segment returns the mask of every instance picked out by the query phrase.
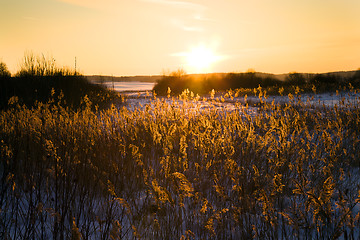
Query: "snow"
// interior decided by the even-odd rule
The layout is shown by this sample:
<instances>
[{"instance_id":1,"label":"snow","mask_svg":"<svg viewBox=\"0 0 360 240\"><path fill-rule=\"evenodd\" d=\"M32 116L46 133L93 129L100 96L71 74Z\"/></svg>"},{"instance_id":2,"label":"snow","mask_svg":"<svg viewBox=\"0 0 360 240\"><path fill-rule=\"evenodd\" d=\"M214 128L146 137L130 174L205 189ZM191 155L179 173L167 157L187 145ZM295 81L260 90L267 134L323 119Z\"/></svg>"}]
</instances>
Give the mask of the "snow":
<instances>
[{"instance_id":1,"label":"snow","mask_svg":"<svg viewBox=\"0 0 360 240\"><path fill-rule=\"evenodd\" d=\"M178 98L158 97L154 98L152 91L137 91L132 92L121 92L126 98L127 107L130 111L136 108L143 109L148 105L153 107L156 100L164 101L169 104L179 103L175 105L191 110L202 111L216 108L219 110L229 111L240 110L240 109L244 110L248 104L247 113L253 115L257 113L257 109L256 105L262 101L269 103L274 102L274 104L286 104L292 101L289 96L269 96L260 100L258 96L240 97L229 97L224 94L217 94L213 99L208 96L184 100ZM342 92L338 93L307 94L293 96L292 104L298 105L303 104L313 108L324 107L328 107L332 108L336 106L339 107L356 107L360 102L360 93L348 92Z\"/></svg>"},{"instance_id":2,"label":"snow","mask_svg":"<svg viewBox=\"0 0 360 240\"><path fill-rule=\"evenodd\" d=\"M132 82L104 82L103 85L104 85L108 88L118 92L125 92L129 91L133 92L142 91L151 91L153 88L155 84L154 82L144 82L134 81Z\"/></svg>"},{"instance_id":3,"label":"snow","mask_svg":"<svg viewBox=\"0 0 360 240\"><path fill-rule=\"evenodd\" d=\"M159 97L154 97L150 89L143 89L150 86L150 84L138 86L138 91L122 91L121 93L126 96L126 106L129 110L144 109L150 106L150 110L154 108L158 101L166 103L170 106L176 107L184 109L188 113L202 113L203 111L220 110L225 112L229 112L238 110L244 111L253 115L257 115L257 109L256 104L260 102L259 98L254 96L230 98L224 94L217 94L213 99L209 96L203 97L196 99L192 98L188 100L175 98ZM342 106L349 105L353 107L357 107L360 101L360 94L355 92L342 92L338 93L306 94L293 97L293 104L300 104L300 102L313 107L326 107L331 108L337 106ZM95 199L91 204L94 208L94 213L99 215L111 205L103 205L103 201L109 202L109 199L100 199ZM261 99L268 103L283 104L289 103L291 97L287 96L271 96ZM20 195L21 209L28 209L30 204L29 199L25 194ZM146 194L142 193L134 206L144 206L146 203ZM261 226L261 213L248 216L253 222L257 222L257 226ZM354 188L360 184L360 178L355 177L348 181L348 185ZM81 215L79 227L82 231L82 226L86 226L86 218L88 215ZM19 227L13 224L9 227L16 227L21 229L26 223L26 219L18 221ZM125 217L121 219L121 225L130 226L130 219ZM354 215L360 211L360 205L358 202L352 210ZM6 223L10 218L11 212L6 212L6 210L2 209L4 216L7 216ZM115 206L118 215L123 210L123 206ZM49 219L45 226L51 227L55 220ZM353 169L352 176L359 176L359 169ZM114 83L114 89L118 89L122 88L121 83ZM94 229L100 229L100 223L95 221L94 223ZM45 236L50 236L53 234L49 231L45 231ZM96 232L89 236L93 238L97 237ZM300 231L300 236L306 236L306 233ZM289 235L292 231L287 228L285 230ZM188 205L185 205L185 211L189 212ZM359 236L359 231L355 231L355 236ZM236 238L236 233L232 232L233 238ZM10 228L9 232L12 234L14 230ZM44 217L51 215L44 213ZM279 239L281 237L280 232L278 232ZM81 203L78 199L74 202ZM246 109L246 103L250 105ZM126 237L132 234L130 232ZM186 229L184 224L183 229ZM69 222L67 225L70 226Z\"/></svg>"}]
</instances>

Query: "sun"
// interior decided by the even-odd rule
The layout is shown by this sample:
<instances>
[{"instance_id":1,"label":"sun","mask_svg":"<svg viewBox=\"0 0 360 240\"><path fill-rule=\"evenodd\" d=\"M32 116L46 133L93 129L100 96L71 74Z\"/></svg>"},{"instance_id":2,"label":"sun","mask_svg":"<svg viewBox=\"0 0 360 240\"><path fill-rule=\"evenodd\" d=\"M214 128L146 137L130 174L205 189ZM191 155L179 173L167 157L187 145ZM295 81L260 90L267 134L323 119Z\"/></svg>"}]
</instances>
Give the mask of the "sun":
<instances>
[{"instance_id":1,"label":"sun","mask_svg":"<svg viewBox=\"0 0 360 240\"><path fill-rule=\"evenodd\" d=\"M196 73L203 73L211 71L211 68L213 64L217 61L219 57L215 55L215 54L212 49L209 48L205 46L199 46L193 48L187 53L186 54L186 59L188 71Z\"/></svg>"}]
</instances>

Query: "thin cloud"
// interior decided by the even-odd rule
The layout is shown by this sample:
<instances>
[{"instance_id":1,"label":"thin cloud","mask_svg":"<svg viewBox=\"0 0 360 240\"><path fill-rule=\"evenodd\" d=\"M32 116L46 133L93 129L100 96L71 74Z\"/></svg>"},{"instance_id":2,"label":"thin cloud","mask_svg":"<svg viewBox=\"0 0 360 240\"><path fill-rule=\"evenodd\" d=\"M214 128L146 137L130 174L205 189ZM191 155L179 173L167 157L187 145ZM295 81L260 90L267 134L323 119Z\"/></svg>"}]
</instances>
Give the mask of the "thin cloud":
<instances>
[{"instance_id":1,"label":"thin cloud","mask_svg":"<svg viewBox=\"0 0 360 240\"><path fill-rule=\"evenodd\" d=\"M119 1L113 0L104 0L100 1L96 0L85 0L87 1L81 0L58 0L56 1L63 2L73 5L89 8L97 9L101 9L108 8L117 4L119 4Z\"/></svg>"},{"instance_id":2,"label":"thin cloud","mask_svg":"<svg viewBox=\"0 0 360 240\"><path fill-rule=\"evenodd\" d=\"M179 16L173 18L168 21L173 27L178 28L184 31L189 32L204 32L205 30L203 26L201 26L200 22L209 21L202 16L205 10L205 6L201 4L197 3L193 1L177 0L138 0L139 2L154 4L176 9L181 9L192 12L185 15L178 13Z\"/></svg>"},{"instance_id":3,"label":"thin cloud","mask_svg":"<svg viewBox=\"0 0 360 240\"><path fill-rule=\"evenodd\" d=\"M204 30L204 28L197 26L189 26L191 25L184 23L186 22L179 19L172 19L171 22L172 25L181 29L185 31L194 32L203 32Z\"/></svg>"},{"instance_id":4,"label":"thin cloud","mask_svg":"<svg viewBox=\"0 0 360 240\"><path fill-rule=\"evenodd\" d=\"M64 2L73 5L89 8L96 9L113 9L115 5L116 6L122 4L126 4L127 0L104 0L100 1L96 0L57 0L55 1ZM170 7L194 10L204 10L205 6L200 4L187 1L171 0L138 0L138 1L146 3L151 3L168 6Z\"/></svg>"},{"instance_id":5,"label":"thin cloud","mask_svg":"<svg viewBox=\"0 0 360 240\"><path fill-rule=\"evenodd\" d=\"M153 3L158 4L170 6L172 7L192 9L202 9L206 8L202 5L197 3L194 3L186 1L182 1L166 0L141 0L139 1Z\"/></svg>"},{"instance_id":6,"label":"thin cloud","mask_svg":"<svg viewBox=\"0 0 360 240\"><path fill-rule=\"evenodd\" d=\"M206 18L201 15L194 15L192 19L199 21L206 22L216 22L216 20L210 18Z\"/></svg>"}]
</instances>

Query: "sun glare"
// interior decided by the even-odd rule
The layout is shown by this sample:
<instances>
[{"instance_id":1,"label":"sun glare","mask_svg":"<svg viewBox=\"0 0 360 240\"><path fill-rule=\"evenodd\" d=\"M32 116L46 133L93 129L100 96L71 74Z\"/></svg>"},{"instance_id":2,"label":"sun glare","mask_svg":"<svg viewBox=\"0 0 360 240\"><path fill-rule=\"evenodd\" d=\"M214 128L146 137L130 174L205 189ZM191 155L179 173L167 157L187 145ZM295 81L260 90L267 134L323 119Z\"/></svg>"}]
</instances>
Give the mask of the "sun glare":
<instances>
[{"instance_id":1,"label":"sun glare","mask_svg":"<svg viewBox=\"0 0 360 240\"><path fill-rule=\"evenodd\" d=\"M202 73L211 71L211 67L218 59L218 58L211 49L204 46L199 46L192 49L186 55L186 59L188 67L188 71L196 73Z\"/></svg>"}]
</instances>

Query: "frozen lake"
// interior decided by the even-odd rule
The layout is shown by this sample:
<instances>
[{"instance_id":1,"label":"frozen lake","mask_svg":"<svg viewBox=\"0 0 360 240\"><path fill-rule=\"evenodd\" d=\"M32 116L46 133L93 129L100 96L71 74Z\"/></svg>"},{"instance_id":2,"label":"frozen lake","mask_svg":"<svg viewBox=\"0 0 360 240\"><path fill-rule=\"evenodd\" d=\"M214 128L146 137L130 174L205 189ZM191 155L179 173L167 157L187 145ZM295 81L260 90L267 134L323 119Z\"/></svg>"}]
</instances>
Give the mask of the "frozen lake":
<instances>
[{"instance_id":1,"label":"frozen lake","mask_svg":"<svg viewBox=\"0 0 360 240\"><path fill-rule=\"evenodd\" d=\"M155 84L155 82L137 82L133 81L135 82L105 82L103 83L107 88L112 89L113 89L118 92L135 91L152 91L153 88Z\"/></svg>"},{"instance_id":2,"label":"frozen lake","mask_svg":"<svg viewBox=\"0 0 360 240\"><path fill-rule=\"evenodd\" d=\"M360 102L360 93L346 92L341 92L338 94L334 93L308 94L304 94L300 96L294 96L294 100L291 102L288 96L270 96L262 100L270 104L273 100L275 104L283 104L288 103L297 104L301 101L305 105L312 108L317 107L325 107L332 108L336 105L341 108L346 106L357 107ZM179 102L182 107L199 110L210 109L214 107L227 111L231 111L242 108L248 103L250 108L248 110L255 114L259 108L255 105L261 101L257 96L250 96L246 98L242 97L237 97L231 98L227 97L223 94L219 93L214 99L210 99L209 96L201 97L197 100L187 100L185 105L183 105L184 101L176 98L159 97L157 98L170 104L174 102ZM127 100L126 99L129 109L143 108L147 105L153 106L154 102L154 99L151 91L143 92L126 92Z\"/></svg>"},{"instance_id":3,"label":"frozen lake","mask_svg":"<svg viewBox=\"0 0 360 240\"><path fill-rule=\"evenodd\" d=\"M107 88L116 90L115 91L124 93L127 97L127 102L130 108L144 106L152 103L153 99L152 90L156 82L147 82L133 81L131 82L105 82L103 83ZM313 106L322 106L331 107L338 106L342 103L356 105L360 102L360 94L351 92L339 92L341 93L304 94L299 98L294 96L296 104L300 99L304 103L310 104ZM217 101L209 105L213 106L215 104L219 108L224 108L228 110L233 110L239 107L234 103L238 102L244 104L246 100L242 97L238 97L230 99L229 97L220 97L225 95L221 93L216 99L220 100L222 98L222 101ZM288 96L269 96L265 101L269 103L273 101L276 103L287 103L289 100ZM209 102L201 101L202 98L196 103L201 105L200 109L208 108ZM258 97L250 96L246 99L252 103L258 103L259 101Z\"/></svg>"}]
</instances>

